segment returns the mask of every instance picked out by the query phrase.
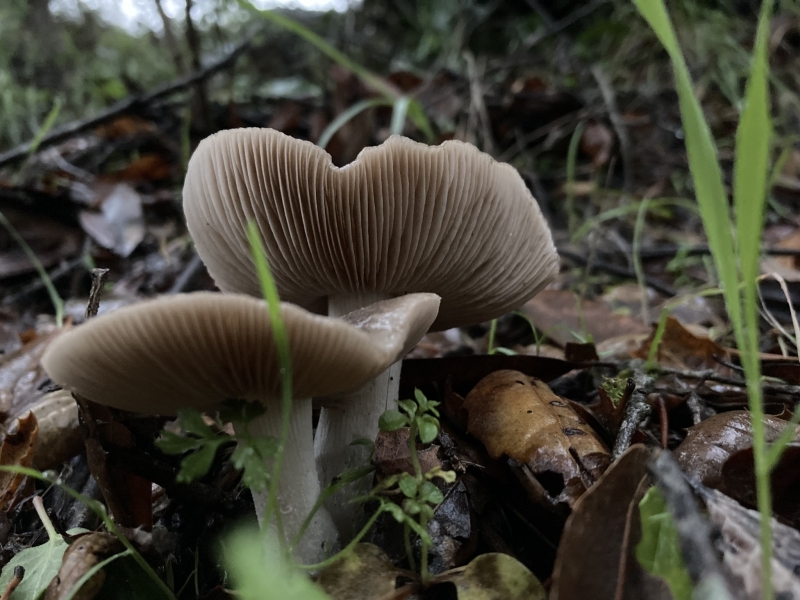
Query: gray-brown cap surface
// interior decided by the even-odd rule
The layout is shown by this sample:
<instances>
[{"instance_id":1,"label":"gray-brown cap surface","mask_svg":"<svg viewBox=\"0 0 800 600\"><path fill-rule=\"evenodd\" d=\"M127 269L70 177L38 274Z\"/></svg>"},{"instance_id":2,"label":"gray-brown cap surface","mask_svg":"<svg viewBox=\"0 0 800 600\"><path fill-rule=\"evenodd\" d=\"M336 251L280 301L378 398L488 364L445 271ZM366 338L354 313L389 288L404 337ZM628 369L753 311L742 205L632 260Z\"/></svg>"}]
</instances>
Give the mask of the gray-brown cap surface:
<instances>
[{"instance_id":1,"label":"gray-brown cap surface","mask_svg":"<svg viewBox=\"0 0 800 600\"><path fill-rule=\"evenodd\" d=\"M264 302L247 296L200 292L149 300L94 319L57 338L43 356L43 366L54 382L91 400L119 408L153 414L173 414L184 406L209 411L228 399L262 400L278 396L280 381L279 367L269 314ZM440 299L432 294L419 294L392 302L387 312L376 311L371 318L357 317L359 328L342 320L318 316L290 304L282 303L281 310L289 341L293 374L293 396L302 397L332 394L350 389L377 375L406 352L408 343L413 345L434 319Z\"/></svg>"},{"instance_id":2,"label":"gray-brown cap surface","mask_svg":"<svg viewBox=\"0 0 800 600\"><path fill-rule=\"evenodd\" d=\"M558 270L558 259L548 227L537 204L514 168L494 160L469 144L453 141L432 147L394 136L380 146L364 149L354 162L341 169L334 166L329 155L317 146L268 129L239 129L220 132L204 140L191 158L183 192L187 223L199 254L222 291L259 295L260 286L251 264L246 232L248 219L257 222L281 298L318 311L327 297L375 293L391 297L413 292L436 292L442 299L435 330L484 321L514 309L539 291Z\"/></svg>"}]
</instances>

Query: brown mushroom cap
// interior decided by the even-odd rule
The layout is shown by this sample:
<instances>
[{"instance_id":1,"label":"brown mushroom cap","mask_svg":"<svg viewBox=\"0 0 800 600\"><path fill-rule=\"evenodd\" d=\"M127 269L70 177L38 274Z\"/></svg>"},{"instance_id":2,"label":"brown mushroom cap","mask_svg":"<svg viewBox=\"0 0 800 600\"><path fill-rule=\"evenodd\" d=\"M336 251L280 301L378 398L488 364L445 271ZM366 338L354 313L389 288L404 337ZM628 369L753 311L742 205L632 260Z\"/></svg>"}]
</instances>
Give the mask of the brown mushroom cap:
<instances>
[{"instance_id":1,"label":"brown mushroom cap","mask_svg":"<svg viewBox=\"0 0 800 600\"><path fill-rule=\"evenodd\" d=\"M201 292L149 300L96 318L59 337L49 347L41 361L53 381L93 401L128 410L156 414L173 414L184 406L209 411L228 399L262 400L278 396L280 384L279 367L269 314L264 302L247 296ZM375 311L371 319L361 320L361 329L340 319L317 316L290 304L280 305L291 351L294 397L305 397L330 394L350 389L377 375L402 356L410 339L403 335L426 330L435 317L439 300L434 294L417 294L389 306L387 313ZM398 329L393 335L386 334L386 327Z\"/></svg>"},{"instance_id":2,"label":"brown mushroom cap","mask_svg":"<svg viewBox=\"0 0 800 600\"><path fill-rule=\"evenodd\" d=\"M450 140L439 146L427 146L395 135L380 146L364 149L353 163L341 169L334 166L329 155L319 147L269 129L238 129L220 132L204 140L191 158L183 192L186 219L198 252L222 291L260 295L259 283L252 266L246 232L248 220L254 220L259 227L281 298L313 310L319 308L329 296L379 292L391 297L412 292L434 292L443 297L435 330L489 320L517 307L538 292L558 270L558 260L551 234L538 206L516 170L465 143Z\"/></svg>"}]
</instances>

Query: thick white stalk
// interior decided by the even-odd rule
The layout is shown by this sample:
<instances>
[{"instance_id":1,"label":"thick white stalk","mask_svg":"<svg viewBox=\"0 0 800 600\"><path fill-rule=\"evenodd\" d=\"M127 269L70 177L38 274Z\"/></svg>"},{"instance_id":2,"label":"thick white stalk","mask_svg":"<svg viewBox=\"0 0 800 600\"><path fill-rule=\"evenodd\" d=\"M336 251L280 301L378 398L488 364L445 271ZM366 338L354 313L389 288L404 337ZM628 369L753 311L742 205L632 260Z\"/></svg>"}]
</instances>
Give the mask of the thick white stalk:
<instances>
[{"instance_id":1,"label":"thick white stalk","mask_svg":"<svg viewBox=\"0 0 800 600\"><path fill-rule=\"evenodd\" d=\"M374 440L378 432L378 419L384 411L395 407L398 396L401 362L397 362L374 379L366 382L354 391L336 397L335 407L322 408L314 442L314 447L321 486L328 486L333 478L348 470L367 464L370 452L369 446L349 444L360 439ZM348 543L361 528L366 518L362 506L349 503L350 499L367 493L371 488L371 477L367 476L339 491L326 501L325 505L340 534L342 543ZM328 316L338 317L388 297L379 293L347 296L333 296L328 299Z\"/></svg>"},{"instance_id":2,"label":"thick white stalk","mask_svg":"<svg viewBox=\"0 0 800 600\"><path fill-rule=\"evenodd\" d=\"M290 431L284 452L280 479L277 491L277 500L286 541L291 544L320 495L320 484L315 465L312 426L312 411L311 398L293 400L290 416ZM321 561L338 550L338 532L328 512L323 505L316 513L303 537L294 550L294 558L303 564L314 564ZM250 422L249 431L252 436L280 438L281 428L280 408L278 402L274 402L263 415ZM264 527L264 515L268 499L268 492L252 492L259 526ZM273 472L273 459L268 459L265 465L269 473ZM273 520L269 525L275 535L277 531ZM237 433L241 433L241 428L234 425Z\"/></svg>"}]
</instances>

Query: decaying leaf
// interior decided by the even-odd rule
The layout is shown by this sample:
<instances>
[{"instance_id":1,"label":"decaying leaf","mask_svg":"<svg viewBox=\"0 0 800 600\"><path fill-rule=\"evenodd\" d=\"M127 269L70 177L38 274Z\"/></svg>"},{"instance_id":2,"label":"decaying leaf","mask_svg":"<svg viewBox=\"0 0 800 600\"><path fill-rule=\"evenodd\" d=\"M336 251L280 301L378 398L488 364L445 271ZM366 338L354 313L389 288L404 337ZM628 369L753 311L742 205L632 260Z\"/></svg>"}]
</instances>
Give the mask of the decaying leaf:
<instances>
[{"instance_id":1,"label":"decaying leaf","mask_svg":"<svg viewBox=\"0 0 800 600\"><path fill-rule=\"evenodd\" d=\"M568 342L574 342L589 336L597 344L609 339L628 334L647 334L648 328L643 322L627 315L614 313L605 303L584 299L579 302L573 293L565 290L546 290L538 294L520 309L547 337L562 346Z\"/></svg>"},{"instance_id":2,"label":"decaying leaf","mask_svg":"<svg viewBox=\"0 0 800 600\"><path fill-rule=\"evenodd\" d=\"M83 442L79 428L78 411L77 405L69 390L58 390L46 394L27 407L37 418L39 431L33 459L33 467L41 471L56 468L80 452L83 447Z\"/></svg>"},{"instance_id":3,"label":"decaying leaf","mask_svg":"<svg viewBox=\"0 0 800 600\"><path fill-rule=\"evenodd\" d=\"M16 432L7 434L0 447L0 465L6 466L10 465L28 467L32 464L38 433L38 426L36 418L31 412L18 420L18 427ZM20 484L24 478L24 475L6 472L0 472L0 510L4 509L13 498Z\"/></svg>"},{"instance_id":4,"label":"decaying leaf","mask_svg":"<svg viewBox=\"0 0 800 600\"><path fill-rule=\"evenodd\" d=\"M721 531L721 539L718 543L723 553L723 561L731 574L741 582L740 589L744 590L748 599L755 600L762 598L761 583L760 516L758 512L742 507L739 503L718 491L705 489L701 491L711 520ZM772 519L773 544L772 567L772 579L775 598L800 598L800 577L797 572L800 553L800 533L796 530Z\"/></svg>"},{"instance_id":5,"label":"decaying leaf","mask_svg":"<svg viewBox=\"0 0 800 600\"><path fill-rule=\"evenodd\" d=\"M408 444L409 429L405 427L394 431L379 431L375 441L375 452L374 461L377 466L379 476L388 476L405 472L413 475L415 473ZM441 467L441 461L437 458L438 446L432 445L427 448L419 449L417 453L422 471L427 472L437 467Z\"/></svg>"},{"instance_id":6,"label":"decaying leaf","mask_svg":"<svg viewBox=\"0 0 800 600\"><path fill-rule=\"evenodd\" d=\"M520 562L507 554L497 553L487 553L476 557L467 566L444 573L436 578L437 583L450 582L456 586L458 600L545 600L547 596L545 590L537 578Z\"/></svg>"},{"instance_id":7,"label":"decaying leaf","mask_svg":"<svg viewBox=\"0 0 800 600\"><path fill-rule=\"evenodd\" d=\"M485 445L491 457L498 458L504 455L529 468L545 488L553 500L571 505L590 487L603 472L609 463L608 451L585 422L570 408L568 403L554 394L544 382L515 371L497 371L483 379L465 398L464 407L468 413L468 431Z\"/></svg>"},{"instance_id":8,"label":"decaying leaf","mask_svg":"<svg viewBox=\"0 0 800 600\"><path fill-rule=\"evenodd\" d=\"M721 375L731 376L731 369L721 365L719 360L729 360L729 356L726 350L709 338L701 335L697 335L685 327L675 317L669 316L666 322L666 326L657 351L656 357L660 365L674 368L695 370L712 369ZM636 358L647 359L657 327L655 324L650 335L632 355Z\"/></svg>"},{"instance_id":9,"label":"decaying leaf","mask_svg":"<svg viewBox=\"0 0 800 600\"><path fill-rule=\"evenodd\" d=\"M718 489L722 483L722 468L726 461L735 453L741 450L752 447L752 435L751 416L749 411L732 411L713 416L690 428L686 438L674 451L674 456L681 467L690 477L696 477L703 485ZM764 418L766 438L768 442L773 442L788 424L787 422L765 414ZM796 439L800 439L800 426L798 426Z\"/></svg>"},{"instance_id":10,"label":"decaying leaf","mask_svg":"<svg viewBox=\"0 0 800 600\"><path fill-rule=\"evenodd\" d=\"M602 598L616 598L620 600L671 600L671 594L663 581L646 573L633 555L633 549L639 538L641 529L637 506L649 486L645 469L652 452L644 445L634 445L607 470L594 487L579 499L566 523L554 567L550 600L596 600Z\"/></svg>"},{"instance_id":11,"label":"decaying leaf","mask_svg":"<svg viewBox=\"0 0 800 600\"><path fill-rule=\"evenodd\" d=\"M80 579L102 560L120 552L123 548L121 542L114 536L108 533L94 532L79 537L72 542L64 554L57 574L50 583L47 589L44 600L64 600L68 596ZM100 569L72 596L74 600L92 600L102 587L105 580L105 571Z\"/></svg>"},{"instance_id":12,"label":"decaying leaf","mask_svg":"<svg viewBox=\"0 0 800 600\"><path fill-rule=\"evenodd\" d=\"M85 210L80 213L79 218L83 229L102 246L111 250L123 257L129 256L144 237L145 227L141 198L134 188L127 184L118 184L109 190L101 202L101 213Z\"/></svg>"},{"instance_id":13,"label":"decaying leaf","mask_svg":"<svg viewBox=\"0 0 800 600\"><path fill-rule=\"evenodd\" d=\"M40 359L49 344L58 336L69 329L69 325L59 328L54 328L36 334L16 351L0 358L0 414L6 416L11 414L20 415L29 409L29 405L33 403L47 392L41 388L49 379L40 365ZM7 428L12 423L6 423Z\"/></svg>"},{"instance_id":14,"label":"decaying leaf","mask_svg":"<svg viewBox=\"0 0 800 600\"><path fill-rule=\"evenodd\" d=\"M318 585L335 600L377 600L390 594L395 590L396 580L401 573L389 560L385 553L378 547L372 544L360 543L355 546L352 553L322 570L317 580Z\"/></svg>"}]
</instances>

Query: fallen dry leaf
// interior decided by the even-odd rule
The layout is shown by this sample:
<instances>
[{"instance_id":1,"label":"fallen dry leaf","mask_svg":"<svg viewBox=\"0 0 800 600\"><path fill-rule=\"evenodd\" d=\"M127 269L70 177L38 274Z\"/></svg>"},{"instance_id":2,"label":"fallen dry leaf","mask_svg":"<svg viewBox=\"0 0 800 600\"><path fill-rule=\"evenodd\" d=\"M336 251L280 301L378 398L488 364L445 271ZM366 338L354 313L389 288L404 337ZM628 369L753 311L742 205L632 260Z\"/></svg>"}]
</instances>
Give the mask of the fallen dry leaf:
<instances>
[{"instance_id":1,"label":"fallen dry leaf","mask_svg":"<svg viewBox=\"0 0 800 600\"><path fill-rule=\"evenodd\" d=\"M703 485L714 488L720 488L722 484L722 471L724 463L736 452L752 447L752 424L750 411L737 410L713 416L690 428L686 438L672 453L683 470L691 477L697 478ZM766 415L764 419L766 438L769 443L774 441L788 424L785 420ZM796 439L800 439L800 426L796 426L797 435Z\"/></svg>"},{"instance_id":2,"label":"fallen dry leaf","mask_svg":"<svg viewBox=\"0 0 800 600\"><path fill-rule=\"evenodd\" d=\"M36 418L33 413L29 413L18 420L18 428L16 432L7 434L0 446L0 465L30 467L32 463L38 432L38 426ZM24 478L24 475L2 471L0 475L0 510L4 510L13 498L20 484Z\"/></svg>"},{"instance_id":3,"label":"fallen dry leaf","mask_svg":"<svg viewBox=\"0 0 800 600\"><path fill-rule=\"evenodd\" d=\"M660 365L678 369L698 370L711 369L722 375L731 376L731 369L720 364L719 360L730 360L728 352L708 337L697 335L685 327L674 317L668 316L665 329L657 351L656 357ZM647 359L651 348L657 325L653 325L652 333L632 355L635 358Z\"/></svg>"},{"instance_id":4,"label":"fallen dry leaf","mask_svg":"<svg viewBox=\"0 0 800 600\"><path fill-rule=\"evenodd\" d=\"M529 468L544 487L554 502L572 505L585 490L592 486L608 465L609 455L607 450L582 418L571 409L568 402L558 397L541 381L516 371L502 370L485 377L465 398L464 407L468 413L468 431L482 442L493 459L504 455Z\"/></svg>"},{"instance_id":5,"label":"fallen dry leaf","mask_svg":"<svg viewBox=\"0 0 800 600\"><path fill-rule=\"evenodd\" d=\"M378 475L384 477L404 472L415 475L408 444L409 431L408 427L389 432L380 430L376 438L374 459L377 469ZM427 472L437 467L441 467L441 461L437 458L438 446L432 445L427 448L419 449L417 453L422 471Z\"/></svg>"},{"instance_id":6,"label":"fallen dry leaf","mask_svg":"<svg viewBox=\"0 0 800 600\"><path fill-rule=\"evenodd\" d=\"M395 591L396 578L404 573L393 566L384 552L378 547L372 544L360 543L354 547L353 551L340 560L322 570L319 575L316 583L334 600L380 600Z\"/></svg>"},{"instance_id":7,"label":"fallen dry leaf","mask_svg":"<svg viewBox=\"0 0 800 600\"><path fill-rule=\"evenodd\" d=\"M83 535L74 540L64 554L59 572L48 587L43 600L62 600L67 598L78 581L96 565L103 560L120 552L123 548L122 543L112 534L100 532L96 532ZM92 600L100 590L105 580L105 572L101 569L82 585L79 591L72 596L73 600Z\"/></svg>"},{"instance_id":8,"label":"fallen dry leaf","mask_svg":"<svg viewBox=\"0 0 800 600\"><path fill-rule=\"evenodd\" d=\"M520 311L532 321L538 330L543 332L550 339L562 346L569 342L579 341L580 337L590 335L596 345L604 341L619 336L631 334L645 334L650 330L644 323L627 315L614 313L605 303L592 300L582 299L579 303L574 293L564 290L545 290L521 307Z\"/></svg>"},{"instance_id":9,"label":"fallen dry leaf","mask_svg":"<svg viewBox=\"0 0 800 600\"><path fill-rule=\"evenodd\" d=\"M652 452L644 445L634 445L609 468L594 486L576 502L566 523L559 547L554 569L550 600L594 600L615 598L619 600L671 600L669 589L663 581L646 573L635 558L634 549L640 537L640 526L638 504L648 487L646 466Z\"/></svg>"},{"instance_id":10,"label":"fallen dry leaf","mask_svg":"<svg viewBox=\"0 0 800 600\"><path fill-rule=\"evenodd\" d=\"M53 328L35 335L20 348L16 351L0 359L0 413L5 417L11 414L19 415L27 411L29 407L47 392L41 388L50 379L40 365L40 359L49 344L62 333L70 328L69 324L61 328Z\"/></svg>"},{"instance_id":11,"label":"fallen dry leaf","mask_svg":"<svg viewBox=\"0 0 800 600\"><path fill-rule=\"evenodd\" d=\"M475 558L466 566L438 575L435 580L437 584L447 582L453 584L456 588L458 600L545 600L547 596L544 587L528 568L510 555L499 553L486 553Z\"/></svg>"},{"instance_id":12,"label":"fallen dry leaf","mask_svg":"<svg viewBox=\"0 0 800 600\"><path fill-rule=\"evenodd\" d=\"M80 211L79 218L82 227L97 243L123 257L129 256L142 240L145 233L145 225L141 198L134 188L127 184L121 183L109 189L101 201L100 207L101 213L86 210Z\"/></svg>"},{"instance_id":13,"label":"fallen dry leaf","mask_svg":"<svg viewBox=\"0 0 800 600\"><path fill-rule=\"evenodd\" d=\"M27 405L26 410L30 410L36 417L39 425L39 433L33 460L33 467L41 471L56 468L66 461L79 453L83 448L83 442L79 426L78 413L78 407L71 393L66 390L58 390L46 394L34 402ZM10 421L20 416L15 413L11 415Z\"/></svg>"}]
</instances>

